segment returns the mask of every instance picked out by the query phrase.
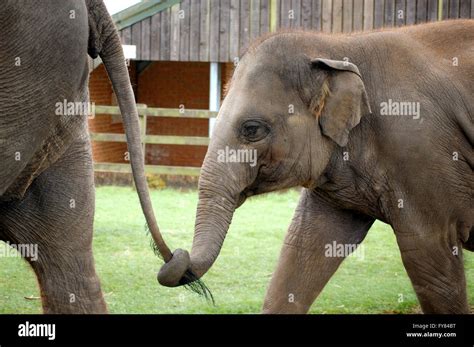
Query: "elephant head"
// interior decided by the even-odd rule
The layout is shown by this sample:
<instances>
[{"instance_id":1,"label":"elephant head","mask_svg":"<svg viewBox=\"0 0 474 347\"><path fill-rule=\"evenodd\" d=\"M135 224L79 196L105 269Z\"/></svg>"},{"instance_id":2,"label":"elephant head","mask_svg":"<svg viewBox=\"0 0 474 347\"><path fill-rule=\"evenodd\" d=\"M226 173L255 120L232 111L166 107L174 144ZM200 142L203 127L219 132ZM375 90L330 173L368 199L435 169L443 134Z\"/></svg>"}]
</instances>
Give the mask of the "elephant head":
<instances>
[{"instance_id":1,"label":"elephant head","mask_svg":"<svg viewBox=\"0 0 474 347\"><path fill-rule=\"evenodd\" d=\"M199 183L199 196L193 244L190 256L179 254L186 266L170 263L164 265L158 278L162 285L175 286L186 282L180 276L186 268L191 269L199 278L207 272L218 256L235 210L250 196L296 186L312 188L317 186L334 150L347 145L350 131L358 125L364 113L370 112L364 85L357 66L349 62L326 59L317 56L311 57L307 53L297 53L287 47L281 48L282 40L288 40L290 36L276 35L249 49L236 68L226 96L218 115L216 124L202 168Z\"/></svg>"}]
</instances>

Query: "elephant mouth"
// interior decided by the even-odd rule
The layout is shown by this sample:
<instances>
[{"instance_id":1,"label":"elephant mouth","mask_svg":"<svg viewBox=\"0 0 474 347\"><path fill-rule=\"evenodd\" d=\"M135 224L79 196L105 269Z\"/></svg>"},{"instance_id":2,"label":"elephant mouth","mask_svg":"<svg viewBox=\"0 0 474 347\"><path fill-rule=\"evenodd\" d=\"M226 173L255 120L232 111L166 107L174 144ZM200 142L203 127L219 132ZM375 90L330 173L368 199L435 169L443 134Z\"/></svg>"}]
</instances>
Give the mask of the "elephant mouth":
<instances>
[{"instance_id":1,"label":"elephant mouth","mask_svg":"<svg viewBox=\"0 0 474 347\"><path fill-rule=\"evenodd\" d=\"M239 208L246 200L250 195L249 194L249 193L244 190L244 191L240 193L237 201L236 208Z\"/></svg>"},{"instance_id":2,"label":"elephant mouth","mask_svg":"<svg viewBox=\"0 0 474 347\"><path fill-rule=\"evenodd\" d=\"M240 207L246 200L248 198L252 196L257 195L270 191L272 190L267 187L267 183L260 180L255 180L255 182L250 185L250 186L246 188L239 194L236 206L236 208Z\"/></svg>"},{"instance_id":3,"label":"elephant mouth","mask_svg":"<svg viewBox=\"0 0 474 347\"><path fill-rule=\"evenodd\" d=\"M239 194L236 206L236 208L239 208L246 200L249 197L263 193L265 191L262 191L262 187L264 183L262 178L264 177L264 172L267 168L265 164L259 166L256 176L253 182Z\"/></svg>"}]
</instances>

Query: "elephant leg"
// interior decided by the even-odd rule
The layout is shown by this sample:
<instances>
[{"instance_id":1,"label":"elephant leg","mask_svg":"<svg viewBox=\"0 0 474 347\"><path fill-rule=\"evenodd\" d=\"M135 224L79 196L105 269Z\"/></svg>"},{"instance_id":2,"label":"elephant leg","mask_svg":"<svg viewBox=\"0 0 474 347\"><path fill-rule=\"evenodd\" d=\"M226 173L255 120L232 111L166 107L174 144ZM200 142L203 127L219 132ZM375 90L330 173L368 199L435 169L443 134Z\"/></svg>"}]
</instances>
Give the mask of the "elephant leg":
<instances>
[{"instance_id":1,"label":"elephant leg","mask_svg":"<svg viewBox=\"0 0 474 347\"><path fill-rule=\"evenodd\" d=\"M412 222L411 226L401 230L396 228L397 241L400 249L403 263L414 288L422 309L424 313L469 313L466 289L466 282L463 263L462 244L455 232L435 233L420 233L414 230Z\"/></svg>"},{"instance_id":2,"label":"elephant leg","mask_svg":"<svg viewBox=\"0 0 474 347\"><path fill-rule=\"evenodd\" d=\"M335 256L328 253L328 249L336 245L351 245L357 247L363 240L374 220L373 218L343 210L331 206L315 193L308 190L303 190L299 203L285 239L276 270L273 275L264 300L263 313L306 313L316 298L344 259L344 255Z\"/></svg>"},{"instance_id":3,"label":"elephant leg","mask_svg":"<svg viewBox=\"0 0 474 347\"><path fill-rule=\"evenodd\" d=\"M44 313L103 313L107 311L94 265L92 250L92 239L94 208L94 193L92 163L89 140L82 139L73 144L66 152L64 156L36 178L29 188L23 200L0 205L1 224L4 230L5 238L13 244L30 245L37 248L37 259L27 258L37 277L40 288Z\"/></svg>"}]
</instances>

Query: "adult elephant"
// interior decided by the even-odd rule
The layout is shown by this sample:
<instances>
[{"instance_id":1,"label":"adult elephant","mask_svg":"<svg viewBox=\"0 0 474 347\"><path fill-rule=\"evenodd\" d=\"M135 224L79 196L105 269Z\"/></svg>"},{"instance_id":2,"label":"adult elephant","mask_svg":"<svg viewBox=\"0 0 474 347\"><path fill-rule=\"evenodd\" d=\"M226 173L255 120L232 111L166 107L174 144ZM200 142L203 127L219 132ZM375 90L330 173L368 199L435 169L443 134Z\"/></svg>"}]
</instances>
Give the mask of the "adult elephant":
<instances>
[{"instance_id":1,"label":"adult elephant","mask_svg":"<svg viewBox=\"0 0 474 347\"><path fill-rule=\"evenodd\" d=\"M135 182L147 223L156 245L167 262L172 256L162 239L153 214L145 177L141 149L138 117L133 93L119 38L113 23L102 1L50 0L40 1L8 0L0 7L0 70L0 239L13 245L38 246L38 259L27 258L38 277L44 313L101 313L107 311L94 265L92 250L92 230L94 211L94 190L90 140L87 127L87 113L81 105L88 102L88 85L89 71L87 53L93 57L100 56L110 77L123 117Z\"/></svg>"},{"instance_id":2,"label":"adult elephant","mask_svg":"<svg viewBox=\"0 0 474 347\"><path fill-rule=\"evenodd\" d=\"M263 311L267 313L305 313L345 258L325 256L328 245L360 245L376 218L393 226L404 264L425 313L464 313L468 310L462 248L474 249L473 175L474 111L474 20L452 21L348 35L330 35L312 32L277 33L264 37L251 46L238 64L219 114L214 134L201 171L194 240L188 265L199 277L207 272L218 256L235 209L249 196L296 186L304 188L266 295ZM170 263L164 265L158 280L168 286L178 285L179 274ZM239 162L249 150L257 153L257 165ZM225 153L233 153L226 161Z\"/></svg>"}]
</instances>

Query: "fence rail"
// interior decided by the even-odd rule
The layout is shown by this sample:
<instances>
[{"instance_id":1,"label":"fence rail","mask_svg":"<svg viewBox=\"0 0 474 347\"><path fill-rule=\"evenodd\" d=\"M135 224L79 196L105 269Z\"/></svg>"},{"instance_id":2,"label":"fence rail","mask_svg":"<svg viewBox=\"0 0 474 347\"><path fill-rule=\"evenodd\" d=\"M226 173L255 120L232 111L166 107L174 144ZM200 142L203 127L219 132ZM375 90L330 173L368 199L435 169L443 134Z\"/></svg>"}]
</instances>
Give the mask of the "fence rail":
<instances>
[{"instance_id":1,"label":"fence rail","mask_svg":"<svg viewBox=\"0 0 474 347\"><path fill-rule=\"evenodd\" d=\"M216 118L217 112L205 110L157 108L150 108L140 103L137 107L140 120L141 134L141 138L143 149L143 155L145 156L146 144L190 145L207 146L209 143L209 137L187 136L149 135L146 132L147 117L165 117L205 119ZM198 176L200 171L200 167L162 166L164 165L145 165L145 172L150 174L173 175ZM94 163L94 172L103 172L132 173L130 164L124 163L111 163L98 162ZM127 142L125 134L90 132L91 140L95 142ZM95 116L112 115L121 115L120 110L118 106L95 106Z\"/></svg>"},{"instance_id":2,"label":"fence rail","mask_svg":"<svg viewBox=\"0 0 474 347\"><path fill-rule=\"evenodd\" d=\"M142 104L138 104L137 107L139 116L163 117L184 118L200 118L198 119L215 118L218 112L208 111L210 110L186 109L158 108L149 108ZM104 106L95 106L95 111L96 115L104 114L113 115L122 115L118 106Z\"/></svg>"}]
</instances>

